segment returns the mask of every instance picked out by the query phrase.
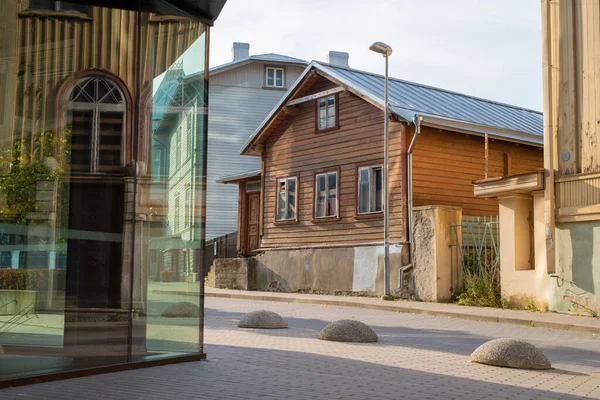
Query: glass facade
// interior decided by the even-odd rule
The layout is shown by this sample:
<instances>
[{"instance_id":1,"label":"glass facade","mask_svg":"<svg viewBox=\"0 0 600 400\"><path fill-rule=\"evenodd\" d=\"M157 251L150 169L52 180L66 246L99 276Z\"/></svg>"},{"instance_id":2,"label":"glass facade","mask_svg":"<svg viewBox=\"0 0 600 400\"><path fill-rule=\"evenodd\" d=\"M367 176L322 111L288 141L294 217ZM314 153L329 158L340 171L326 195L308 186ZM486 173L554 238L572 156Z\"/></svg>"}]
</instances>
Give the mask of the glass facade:
<instances>
[{"instance_id":1,"label":"glass facade","mask_svg":"<svg viewBox=\"0 0 600 400\"><path fill-rule=\"evenodd\" d=\"M19 378L91 368L183 357L203 358L203 255L206 152L208 27L200 22L179 16L81 5L68 10L56 9L52 1L3 0L0 18L0 384ZM187 295L166 294L164 288Z\"/></svg>"}]
</instances>

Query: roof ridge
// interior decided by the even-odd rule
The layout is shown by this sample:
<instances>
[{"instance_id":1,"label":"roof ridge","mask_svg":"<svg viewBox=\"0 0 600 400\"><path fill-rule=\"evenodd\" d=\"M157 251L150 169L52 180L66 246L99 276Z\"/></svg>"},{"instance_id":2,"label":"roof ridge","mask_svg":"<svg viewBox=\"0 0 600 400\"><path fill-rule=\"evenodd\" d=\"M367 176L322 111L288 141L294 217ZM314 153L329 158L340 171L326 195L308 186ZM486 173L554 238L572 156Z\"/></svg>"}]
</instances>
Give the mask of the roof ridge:
<instances>
[{"instance_id":1,"label":"roof ridge","mask_svg":"<svg viewBox=\"0 0 600 400\"><path fill-rule=\"evenodd\" d=\"M388 79L406 84L435 90L476 100L494 104L511 108L523 111L532 112L538 114L543 115L542 111L535 110L524 107L514 105L493 100L480 97L459 92L424 84L396 78L389 76ZM341 69L373 76L384 79L383 75L371 72L348 67L349 68L329 64L319 61L313 61L321 65L336 69Z\"/></svg>"}]
</instances>

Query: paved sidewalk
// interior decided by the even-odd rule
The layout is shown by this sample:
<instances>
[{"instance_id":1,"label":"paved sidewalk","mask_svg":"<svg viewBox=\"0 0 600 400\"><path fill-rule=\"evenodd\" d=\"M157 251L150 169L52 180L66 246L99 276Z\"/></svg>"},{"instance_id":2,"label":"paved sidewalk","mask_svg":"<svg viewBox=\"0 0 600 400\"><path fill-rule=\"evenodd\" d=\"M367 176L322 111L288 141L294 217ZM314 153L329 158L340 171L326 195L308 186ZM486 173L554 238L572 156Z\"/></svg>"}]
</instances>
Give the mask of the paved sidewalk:
<instances>
[{"instance_id":1,"label":"paved sidewalk","mask_svg":"<svg viewBox=\"0 0 600 400\"><path fill-rule=\"evenodd\" d=\"M207 297L270 301L326 305L359 308L457 318L480 321L494 322L541 327L587 333L600 334L600 318L594 317L575 316L549 312L544 313L521 310L513 310L479 307L460 306L455 304L422 302L399 300L391 302L381 300L377 298L288 293L231 290L211 288L207 286L205 290ZM152 285L150 289L155 293L161 293L197 295L198 289L196 285L176 282L177 283L163 283Z\"/></svg>"},{"instance_id":2,"label":"paved sidewalk","mask_svg":"<svg viewBox=\"0 0 600 400\"><path fill-rule=\"evenodd\" d=\"M563 400L600 399L600 339L598 335L528 326L523 326L357 308L283 302L209 297L206 301L205 349L208 361L194 362L115 373L1 390L0 399L43 399L54 400L77 399L163 400L204 399L226 400L237 399L275 399L298 400L326 399L355 400L375 399L488 400ZM484 342L497 337L521 338L537 346L547 355L555 369L546 371L532 371L493 367L468 362L470 353ZM322 341L316 338L320 329L333 320L350 318L365 322L375 330L381 340L377 343L346 343ZM259 309L265 309L279 313L288 321L289 329L273 330L238 329L236 323L244 314ZM169 326L188 324L187 319L169 320ZM180 301L175 296L152 294L167 301ZM172 329L173 340L180 340L179 329Z\"/></svg>"}]
</instances>

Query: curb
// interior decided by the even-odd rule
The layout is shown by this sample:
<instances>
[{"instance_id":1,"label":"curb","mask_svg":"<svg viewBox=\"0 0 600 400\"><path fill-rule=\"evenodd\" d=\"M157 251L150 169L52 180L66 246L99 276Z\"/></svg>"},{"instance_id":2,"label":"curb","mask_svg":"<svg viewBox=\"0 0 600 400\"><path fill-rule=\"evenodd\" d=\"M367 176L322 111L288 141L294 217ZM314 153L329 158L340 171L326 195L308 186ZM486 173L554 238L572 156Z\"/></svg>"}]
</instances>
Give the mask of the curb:
<instances>
[{"instance_id":1,"label":"curb","mask_svg":"<svg viewBox=\"0 0 600 400\"><path fill-rule=\"evenodd\" d=\"M241 293L205 293L204 297L264 301L270 301L335 306L377 310L432 316L487 322L492 322L515 325L537 327L591 334L600 334L600 321L597 327L577 325L557 322L533 320L532 319L462 313L458 312L437 310L431 310L420 308L389 304L372 304L346 301L344 300L333 300L325 301L317 298L313 299L307 298L299 298L280 296L275 294L269 295L253 295ZM193 296L199 296L199 293L183 291L174 291L155 289L151 293L160 294L184 295Z\"/></svg>"}]
</instances>

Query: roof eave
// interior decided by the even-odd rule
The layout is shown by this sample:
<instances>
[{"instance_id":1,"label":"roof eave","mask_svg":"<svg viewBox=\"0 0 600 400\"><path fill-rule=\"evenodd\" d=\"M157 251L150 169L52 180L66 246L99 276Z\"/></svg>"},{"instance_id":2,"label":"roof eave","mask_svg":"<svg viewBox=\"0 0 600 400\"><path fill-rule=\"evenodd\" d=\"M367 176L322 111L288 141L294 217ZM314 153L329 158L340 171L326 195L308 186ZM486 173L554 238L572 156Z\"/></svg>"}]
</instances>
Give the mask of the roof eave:
<instances>
[{"instance_id":1,"label":"roof eave","mask_svg":"<svg viewBox=\"0 0 600 400\"><path fill-rule=\"evenodd\" d=\"M414 113L422 117L422 125L434 128L445 129L479 136L483 136L487 133L489 137L512 142L536 146L537 147L543 147L543 136L523 132L466 122Z\"/></svg>"}]
</instances>

